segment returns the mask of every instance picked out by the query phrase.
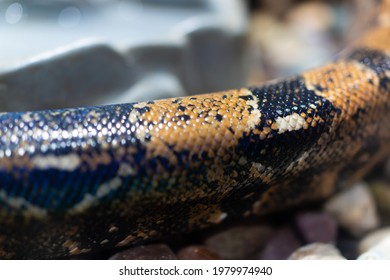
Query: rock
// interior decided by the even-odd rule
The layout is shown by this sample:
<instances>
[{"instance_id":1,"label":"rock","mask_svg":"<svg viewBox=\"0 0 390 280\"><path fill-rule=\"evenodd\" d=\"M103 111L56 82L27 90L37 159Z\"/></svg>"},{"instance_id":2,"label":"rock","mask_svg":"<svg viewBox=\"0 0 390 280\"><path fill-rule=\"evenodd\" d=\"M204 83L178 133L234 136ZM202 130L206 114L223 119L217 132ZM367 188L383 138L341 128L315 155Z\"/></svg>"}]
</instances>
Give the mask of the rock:
<instances>
[{"instance_id":1,"label":"rock","mask_svg":"<svg viewBox=\"0 0 390 280\"><path fill-rule=\"evenodd\" d=\"M313 243L317 242L324 243L335 243L337 234L337 224L335 220L327 213L321 212L305 212L296 215L294 219L297 227L301 235L306 243Z\"/></svg>"},{"instance_id":2,"label":"rock","mask_svg":"<svg viewBox=\"0 0 390 280\"><path fill-rule=\"evenodd\" d=\"M375 246L385 239L385 238L390 237L390 227L386 227L375 231L369 234L363 238L360 242L358 246L358 250L359 254L363 254L371 248Z\"/></svg>"},{"instance_id":3,"label":"rock","mask_svg":"<svg viewBox=\"0 0 390 280\"><path fill-rule=\"evenodd\" d=\"M167 245L163 244L153 244L151 245L139 246L124 250L124 251L117 253L110 258L112 260L173 260L177 259L175 255L172 251Z\"/></svg>"},{"instance_id":4,"label":"rock","mask_svg":"<svg viewBox=\"0 0 390 280\"><path fill-rule=\"evenodd\" d=\"M279 229L267 243L265 247L259 255L259 259L266 260L284 260L288 258L292 252L302 245L293 231L290 227L284 227Z\"/></svg>"},{"instance_id":5,"label":"rock","mask_svg":"<svg viewBox=\"0 0 390 280\"><path fill-rule=\"evenodd\" d=\"M358 260L390 260L390 236L388 236L385 238L376 245L368 250L368 251L364 253L358 257Z\"/></svg>"},{"instance_id":6,"label":"rock","mask_svg":"<svg viewBox=\"0 0 390 280\"><path fill-rule=\"evenodd\" d=\"M352 187L338 194L328 201L325 206L325 210L336 219L336 221L350 233L356 236L361 236L365 233L379 227L379 219L374 200L365 183L358 183Z\"/></svg>"},{"instance_id":7,"label":"rock","mask_svg":"<svg viewBox=\"0 0 390 280\"><path fill-rule=\"evenodd\" d=\"M222 259L217 253L204 246L190 246L184 248L180 250L177 254L178 259L183 260L217 260Z\"/></svg>"},{"instance_id":8,"label":"rock","mask_svg":"<svg viewBox=\"0 0 390 280\"><path fill-rule=\"evenodd\" d=\"M325 33L330 31L333 26L335 19L334 11L329 3L317 2L308 2L297 5L292 9L291 8L286 18L291 26L300 32L305 32L309 34L314 35L318 33Z\"/></svg>"},{"instance_id":9,"label":"rock","mask_svg":"<svg viewBox=\"0 0 390 280\"><path fill-rule=\"evenodd\" d=\"M377 181L378 182L374 182L370 183L371 190L376 203L379 210L388 213L390 213L390 186L388 183Z\"/></svg>"},{"instance_id":10,"label":"rock","mask_svg":"<svg viewBox=\"0 0 390 280\"><path fill-rule=\"evenodd\" d=\"M341 254L340 252L334 245L321 243L312 243L299 248L290 255L289 259L292 260L346 260Z\"/></svg>"},{"instance_id":11,"label":"rock","mask_svg":"<svg viewBox=\"0 0 390 280\"><path fill-rule=\"evenodd\" d=\"M244 259L249 257L262 249L264 245L271 235L272 229L266 226L260 225L239 225L217 233L210 236L203 243L209 248L219 254L223 259Z\"/></svg>"}]
</instances>

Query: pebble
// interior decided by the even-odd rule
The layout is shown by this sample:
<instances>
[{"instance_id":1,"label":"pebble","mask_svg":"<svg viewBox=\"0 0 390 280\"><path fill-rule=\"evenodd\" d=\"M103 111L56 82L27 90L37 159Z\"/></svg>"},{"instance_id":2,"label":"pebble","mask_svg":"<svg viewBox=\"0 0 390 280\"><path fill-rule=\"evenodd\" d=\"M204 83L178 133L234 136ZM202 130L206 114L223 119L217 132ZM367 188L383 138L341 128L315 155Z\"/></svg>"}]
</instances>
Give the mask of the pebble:
<instances>
[{"instance_id":1,"label":"pebble","mask_svg":"<svg viewBox=\"0 0 390 280\"><path fill-rule=\"evenodd\" d=\"M381 212L386 212L384 213L390 214L390 185L387 183L379 181L375 182L369 183L375 200L378 208Z\"/></svg>"},{"instance_id":2,"label":"pebble","mask_svg":"<svg viewBox=\"0 0 390 280\"><path fill-rule=\"evenodd\" d=\"M167 245L163 244L153 244L151 245L139 246L124 250L124 251L117 253L110 258L112 260L173 260L177 259L176 256L173 252Z\"/></svg>"},{"instance_id":3,"label":"pebble","mask_svg":"<svg viewBox=\"0 0 390 280\"><path fill-rule=\"evenodd\" d=\"M335 220L328 213L320 212L304 212L297 214L294 218L295 224L299 231L302 237L306 243L314 243L318 242L323 243L330 243L334 244L336 242L337 232L337 224Z\"/></svg>"},{"instance_id":4,"label":"pebble","mask_svg":"<svg viewBox=\"0 0 390 280\"><path fill-rule=\"evenodd\" d=\"M297 237L291 228L286 226L278 230L273 236L267 243L265 247L259 255L258 258L264 260L284 260L288 258L292 252L301 246L299 239Z\"/></svg>"},{"instance_id":5,"label":"pebble","mask_svg":"<svg viewBox=\"0 0 390 280\"><path fill-rule=\"evenodd\" d=\"M218 254L225 259L245 259L262 249L272 233L272 229L270 227L261 225L239 225L209 236L204 242L205 246L216 252Z\"/></svg>"},{"instance_id":6,"label":"pebble","mask_svg":"<svg viewBox=\"0 0 390 280\"><path fill-rule=\"evenodd\" d=\"M358 260L390 260L390 236L388 236L385 238L377 244L369 249L369 250L358 257Z\"/></svg>"},{"instance_id":7,"label":"pebble","mask_svg":"<svg viewBox=\"0 0 390 280\"><path fill-rule=\"evenodd\" d=\"M309 34L314 35L318 33L328 33L331 29L335 21L334 11L329 3L317 2L307 2L296 6L290 10L287 16L288 24L300 32L305 32Z\"/></svg>"},{"instance_id":8,"label":"pebble","mask_svg":"<svg viewBox=\"0 0 390 280\"><path fill-rule=\"evenodd\" d=\"M181 260L218 260L222 259L217 253L204 246L189 246L180 250L177 254L177 258Z\"/></svg>"},{"instance_id":9,"label":"pebble","mask_svg":"<svg viewBox=\"0 0 390 280\"><path fill-rule=\"evenodd\" d=\"M365 253L367 251L371 248L375 246L385 239L385 238L390 237L390 227L385 227L372 232L363 238L360 242L358 246L358 253L361 254Z\"/></svg>"},{"instance_id":10,"label":"pebble","mask_svg":"<svg viewBox=\"0 0 390 280\"><path fill-rule=\"evenodd\" d=\"M313 243L301 247L292 253L289 258L291 260L346 260L341 254L340 252L334 245L322 243Z\"/></svg>"},{"instance_id":11,"label":"pebble","mask_svg":"<svg viewBox=\"0 0 390 280\"><path fill-rule=\"evenodd\" d=\"M380 222L376 209L375 202L372 195L368 189L368 186L364 183L358 183L353 186L336 195L327 202L324 209L337 220L336 221L350 233L356 236L361 236L366 233L377 228Z\"/></svg>"}]
</instances>

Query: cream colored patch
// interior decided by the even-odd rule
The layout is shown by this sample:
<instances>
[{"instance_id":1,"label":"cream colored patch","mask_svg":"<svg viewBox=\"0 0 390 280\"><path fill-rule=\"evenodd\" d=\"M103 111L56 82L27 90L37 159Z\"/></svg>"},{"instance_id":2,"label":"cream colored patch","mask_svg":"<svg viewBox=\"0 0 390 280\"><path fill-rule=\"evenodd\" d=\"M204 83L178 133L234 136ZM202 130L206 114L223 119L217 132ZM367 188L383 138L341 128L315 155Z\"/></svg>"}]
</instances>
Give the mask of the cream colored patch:
<instances>
[{"instance_id":1,"label":"cream colored patch","mask_svg":"<svg viewBox=\"0 0 390 280\"><path fill-rule=\"evenodd\" d=\"M23 215L28 217L43 218L48 215L47 214L47 210L41 208L30 203L25 199L21 197L9 197L5 192L5 191L0 190L0 200L7 205L12 208L16 210L20 210L23 214Z\"/></svg>"},{"instance_id":2,"label":"cream colored patch","mask_svg":"<svg viewBox=\"0 0 390 280\"><path fill-rule=\"evenodd\" d=\"M249 95L253 97L253 100L248 100L246 103L247 105L252 107L253 109L248 119L248 127L251 129L253 129L260 123L261 119L261 113L258 107L258 99L251 91L247 90L246 90L248 94Z\"/></svg>"},{"instance_id":3,"label":"cream colored patch","mask_svg":"<svg viewBox=\"0 0 390 280\"><path fill-rule=\"evenodd\" d=\"M134 124L138 121L140 117L140 113L136 110L132 110L129 115L129 119L128 117L130 123Z\"/></svg>"},{"instance_id":4,"label":"cream colored patch","mask_svg":"<svg viewBox=\"0 0 390 280\"><path fill-rule=\"evenodd\" d=\"M140 125L135 130L135 134L138 139L142 141L145 141L146 134L148 131L147 127ZM132 110L130 113L128 118L130 123L134 125L138 122L142 121L141 118L141 114L136 110ZM136 105L133 106L136 108L141 108L140 104Z\"/></svg>"},{"instance_id":5,"label":"cream colored patch","mask_svg":"<svg viewBox=\"0 0 390 280\"><path fill-rule=\"evenodd\" d=\"M28 122L27 123L32 121L34 119L32 118L30 113L26 113L22 115L22 119L24 122Z\"/></svg>"},{"instance_id":6,"label":"cream colored patch","mask_svg":"<svg viewBox=\"0 0 390 280\"><path fill-rule=\"evenodd\" d=\"M133 105L134 108L137 108L142 109L147 106L148 106L148 104L145 100L144 102L139 102Z\"/></svg>"},{"instance_id":7,"label":"cream colored patch","mask_svg":"<svg viewBox=\"0 0 390 280\"><path fill-rule=\"evenodd\" d=\"M39 169L48 169L52 168L60 170L71 171L72 171L79 167L81 163L81 160L79 156L75 154L69 154L67 155L59 156L49 155L45 155L47 156L40 155L33 157L31 161L32 161L33 167Z\"/></svg>"},{"instance_id":8,"label":"cream colored patch","mask_svg":"<svg viewBox=\"0 0 390 280\"><path fill-rule=\"evenodd\" d=\"M90 208L97 201L108 194L111 191L117 189L121 186L122 182L121 178L115 177L109 181L99 186L95 196L94 194L94 196L88 193L84 195L84 198L78 203L73 206L69 211L70 214L74 214L83 212L86 209Z\"/></svg>"},{"instance_id":9,"label":"cream colored patch","mask_svg":"<svg viewBox=\"0 0 390 280\"><path fill-rule=\"evenodd\" d=\"M281 134L287 131L293 131L298 130L304 127L305 122L306 123L305 119L298 114L297 113L293 113L293 114L283 117L279 117L275 120L278 126L278 134Z\"/></svg>"}]
</instances>

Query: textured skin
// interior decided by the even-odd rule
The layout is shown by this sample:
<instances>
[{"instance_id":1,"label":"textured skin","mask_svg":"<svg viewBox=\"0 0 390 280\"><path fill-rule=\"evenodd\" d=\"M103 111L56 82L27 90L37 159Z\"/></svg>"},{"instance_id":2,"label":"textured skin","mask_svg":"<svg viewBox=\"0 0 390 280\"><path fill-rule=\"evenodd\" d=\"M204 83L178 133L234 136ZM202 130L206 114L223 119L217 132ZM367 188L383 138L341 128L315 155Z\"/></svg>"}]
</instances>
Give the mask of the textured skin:
<instances>
[{"instance_id":1,"label":"textured skin","mask_svg":"<svg viewBox=\"0 0 390 280\"><path fill-rule=\"evenodd\" d=\"M214 224L233 217L278 210L309 201L324 199L348 181L359 179L377 162L390 153L390 28L383 25L371 31L345 56L335 62L294 77L268 83L263 86L184 98L98 107L0 114L0 258L56 258L109 248L134 244L179 232L186 232Z\"/></svg>"}]
</instances>

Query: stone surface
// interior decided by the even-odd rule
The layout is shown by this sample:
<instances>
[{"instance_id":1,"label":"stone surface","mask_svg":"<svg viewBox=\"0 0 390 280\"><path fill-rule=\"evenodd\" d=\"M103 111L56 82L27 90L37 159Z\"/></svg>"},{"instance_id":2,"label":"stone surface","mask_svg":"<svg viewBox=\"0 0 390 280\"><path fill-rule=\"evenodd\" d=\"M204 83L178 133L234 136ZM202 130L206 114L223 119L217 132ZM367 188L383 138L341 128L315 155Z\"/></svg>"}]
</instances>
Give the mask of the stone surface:
<instances>
[{"instance_id":1,"label":"stone surface","mask_svg":"<svg viewBox=\"0 0 390 280\"><path fill-rule=\"evenodd\" d=\"M322 2L312 1L313 2L304 3L297 5L289 11L287 16L288 24L300 32L304 32L308 35L323 35L329 35L331 29L335 23L335 12L330 4Z\"/></svg>"},{"instance_id":2,"label":"stone surface","mask_svg":"<svg viewBox=\"0 0 390 280\"><path fill-rule=\"evenodd\" d=\"M337 234L337 224L335 220L327 213L323 212L304 212L297 214L294 218L295 224L299 231L302 237L306 243L313 243L317 242L324 243L335 243Z\"/></svg>"},{"instance_id":3,"label":"stone surface","mask_svg":"<svg viewBox=\"0 0 390 280\"><path fill-rule=\"evenodd\" d=\"M346 260L341 254L340 252L334 245L322 243L312 243L299 248L290 255L289 259L292 260Z\"/></svg>"},{"instance_id":4,"label":"stone surface","mask_svg":"<svg viewBox=\"0 0 390 280\"><path fill-rule=\"evenodd\" d=\"M259 255L258 258L264 260L283 260L288 258L293 251L297 249L301 245L299 240L293 231L290 227L284 227L279 229L267 243L265 247Z\"/></svg>"},{"instance_id":5,"label":"stone surface","mask_svg":"<svg viewBox=\"0 0 390 280\"><path fill-rule=\"evenodd\" d=\"M390 184L389 184L385 182L377 181L378 182L374 182L370 183L371 190L379 210L385 212L389 214L390 212Z\"/></svg>"},{"instance_id":6,"label":"stone surface","mask_svg":"<svg viewBox=\"0 0 390 280\"><path fill-rule=\"evenodd\" d=\"M368 186L364 183L358 183L335 196L326 203L325 210L333 216L340 225L353 235L357 236L361 236L367 232L379 227L379 218L376 209L375 202L372 195L368 189Z\"/></svg>"},{"instance_id":7,"label":"stone surface","mask_svg":"<svg viewBox=\"0 0 390 280\"><path fill-rule=\"evenodd\" d=\"M358 257L358 260L390 260L390 236L388 236L381 241L376 245L369 249L369 250Z\"/></svg>"},{"instance_id":8,"label":"stone surface","mask_svg":"<svg viewBox=\"0 0 390 280\"><path fill-rule=\"evenodd\" d=\"M219 254L223 259L242 259L249 258L252 254L261 250L271 235L272 229L266 226L260 225L240 225L228 229L209 236L209 237L205 239L204 244L209 248Z\"/></svg>"},{"instance_id":9,"label":"stone surface","mask_svg":"<svg viewBox=\"0 0 390 280\"><path fill-rule=\"evenodd\" d=\"M375 246L385 239L385 238L390 237L390 227L385 227L372 232L363 238L360 242L358 246L358 253L361 254L365 253L367 251L371 248Z\"/></svg>"},{"instance_id":10,"label":"stone surface","mask_svg":"<svg viewBox=\"0 0 390 280\"><path fill-rule=\"evenodd\" d=\"M217 260L222 259L217 253L204 246L189 246L180 250L177 254L178 259L185 260Z\"/></svg>"},{"instance_id":11,"label":"stone surface","mask_svg":"<svg viewBox=\"0 0 390 280\"><path fill-rule=\"evenodd\" d=\"M151 245L139 246L124 250L124 251L117 253L110 258L112 260L173 260L177 259L176 256L168 246L164 244L153 244Z\"/></svg>"}]
</instances>

